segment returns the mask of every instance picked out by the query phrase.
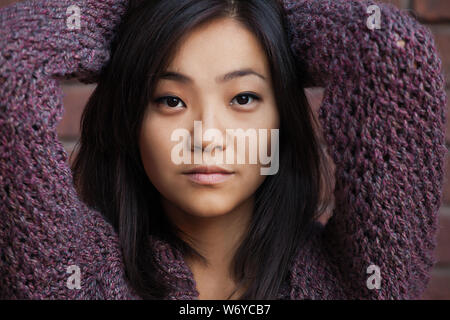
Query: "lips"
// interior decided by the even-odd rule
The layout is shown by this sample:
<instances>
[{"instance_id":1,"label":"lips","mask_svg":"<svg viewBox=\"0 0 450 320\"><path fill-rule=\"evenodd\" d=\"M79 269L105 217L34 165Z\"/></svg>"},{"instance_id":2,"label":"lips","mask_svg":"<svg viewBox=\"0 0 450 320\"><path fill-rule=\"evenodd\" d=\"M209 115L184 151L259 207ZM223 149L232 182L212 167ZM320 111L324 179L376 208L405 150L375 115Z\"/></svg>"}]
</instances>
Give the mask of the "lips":
<instances>
[{"instance_id":1,"label":"lips","mask_svg":"<svg viewBox=\"0 0 450 320\"><path fill-rule=\"evenodd\" d=\"M233 173L233 171L226 169L222 167L216 166L199 166L192 169L188 170L182 173L190 174L188 173L219 173L228 174Z\"/></svg>"},{"instance_id":2,"label":"lips","mask_svg":"<svg viewBox=\"0 0 450 320\"><path fill-rule=\"evenodd\" d=\"M189 178L189 180L195 183L203 185L209 185L218 184L224 182L233 176L234 176L234 172L230 170L217 166L201 166L194 168L182 173Z\"/></svg>"}]
</instances>

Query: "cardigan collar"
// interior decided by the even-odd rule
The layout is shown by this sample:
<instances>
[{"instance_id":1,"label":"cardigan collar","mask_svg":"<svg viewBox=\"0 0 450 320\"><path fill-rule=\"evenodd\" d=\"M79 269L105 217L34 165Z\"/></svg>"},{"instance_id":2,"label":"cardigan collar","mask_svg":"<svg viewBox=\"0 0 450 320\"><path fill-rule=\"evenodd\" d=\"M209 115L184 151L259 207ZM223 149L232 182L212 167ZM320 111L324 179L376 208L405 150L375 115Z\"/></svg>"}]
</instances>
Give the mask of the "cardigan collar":
<instances>
[{"instance_id":1,"label":"cardigan collar","mask_svg":"<svg viewBox=\"0 0 450 320\"><path fill-rule=\"evenodd\" d=\"M167 299L172 300L197 300L199 295L194 277L182 254L177 248L173 247L165 240L151 234L149 237L150 244L156 260L160 269L160 274L162 278L174 285L174 288L169 295ZM290 275L290 281L283 284L278 295L278 299L289 299L293 291L291 290L293 277Z\"/></svg>"}]
</instances>

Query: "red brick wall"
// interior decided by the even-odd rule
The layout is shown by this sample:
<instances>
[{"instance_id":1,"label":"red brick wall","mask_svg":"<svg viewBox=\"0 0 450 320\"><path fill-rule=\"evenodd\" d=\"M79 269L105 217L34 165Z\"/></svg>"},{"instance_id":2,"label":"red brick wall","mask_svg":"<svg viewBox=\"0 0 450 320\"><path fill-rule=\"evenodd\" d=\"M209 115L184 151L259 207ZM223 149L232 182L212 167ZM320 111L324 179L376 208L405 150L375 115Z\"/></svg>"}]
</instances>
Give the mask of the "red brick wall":
<instances>
[{"instance_id":1,"label":"red brick wall","mask_svg":"<svg viewBox=\"0 0 450 320\"><path fill-rule=\"evenodd\" d=\"M443 61L443 66L446 74L448 99L450 108L450 0L383 0L408 11L423 23L430 27L434 34L440 55ZM443 203L439 214L440 222L437 253L439 262L434 268L430 284L422 299L450 299L450 180L450 156L447 164ZM79 122L81 113L88 98L95 87L94 85L86 86L76 82L66 82L64 86L64 94L65 115L58 128L58 133L62 142L70 154L79 135ZM316 113L324 92L319 88L307 89L307 95ZM16 0L0 0L0 8ZM447 145L450 145L450 128L447 128L446 135ZM321 220L326 222L326 216ZM450 127L450 121L448 121L448 127Z\"/></svg>"},{"instance_id":2,"label":"red brick wall","mask_svg":"<svg viewBox=\"0 0 450 320\"><path fill-rule=\"evenodd\" d=\"M15 2L19 2L16 0L0 0L0 8L6 6Z\"/></svg>"}]
</instances>

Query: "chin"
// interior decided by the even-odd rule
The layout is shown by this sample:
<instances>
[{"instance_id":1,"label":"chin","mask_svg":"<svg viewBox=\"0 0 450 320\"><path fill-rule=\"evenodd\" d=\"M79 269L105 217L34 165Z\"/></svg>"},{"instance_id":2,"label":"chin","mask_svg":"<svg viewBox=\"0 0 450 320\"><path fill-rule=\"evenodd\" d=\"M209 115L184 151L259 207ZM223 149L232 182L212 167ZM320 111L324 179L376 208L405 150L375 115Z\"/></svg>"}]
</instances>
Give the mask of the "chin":
<instances>
[{"instance_id":1,"label":"chin","mask_svg":"<svg viewBox=\"0 0 450 320\"><path fill-rule=\"evenodd\" d=\"M225 204L215 203L206 203L208 202L198 203L201 201L197 201L189 205L185 209L185 211L194 216L201 217L217 217L228 213L234 208L228 204L230 203Z\"/></svg>"}]
</instances>

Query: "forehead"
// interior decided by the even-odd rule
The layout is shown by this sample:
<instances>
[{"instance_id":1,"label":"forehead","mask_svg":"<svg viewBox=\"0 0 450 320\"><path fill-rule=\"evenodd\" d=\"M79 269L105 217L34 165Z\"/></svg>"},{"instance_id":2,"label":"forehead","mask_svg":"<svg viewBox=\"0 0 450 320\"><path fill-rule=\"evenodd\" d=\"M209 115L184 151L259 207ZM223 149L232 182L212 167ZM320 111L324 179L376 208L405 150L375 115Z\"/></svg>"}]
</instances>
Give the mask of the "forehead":
<instances>
[{"instance_id":1,"label":"forehead","mask_svg":"<svg viewBox=\"0 0 450 320\"><path fill-rule=\"evenodd\" d=\"M253 33L249 31L246 27L234 19L228 18L219 18L201 25L186 34L180 41L173 58L169 65L170 69L192 74L197 74L214 76L218 74L224 74L232 69L251 68L264 75L268 75L268 61L262 46Z\"/></svg>"}]
</instances>

